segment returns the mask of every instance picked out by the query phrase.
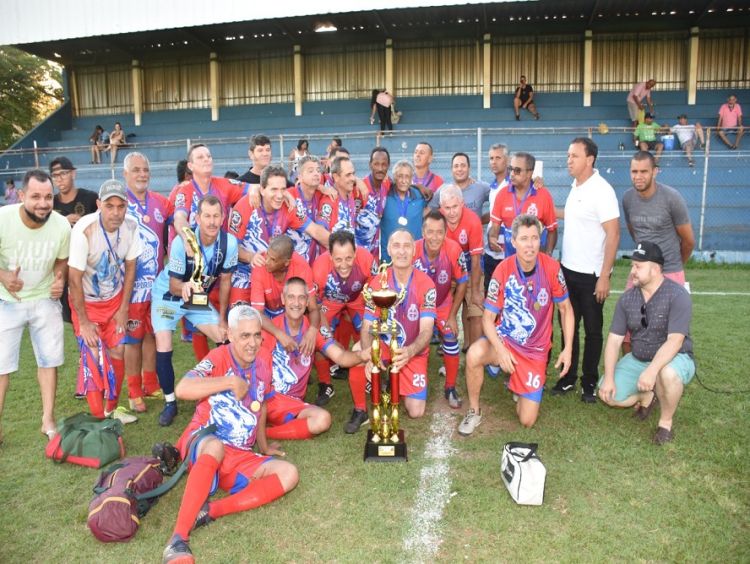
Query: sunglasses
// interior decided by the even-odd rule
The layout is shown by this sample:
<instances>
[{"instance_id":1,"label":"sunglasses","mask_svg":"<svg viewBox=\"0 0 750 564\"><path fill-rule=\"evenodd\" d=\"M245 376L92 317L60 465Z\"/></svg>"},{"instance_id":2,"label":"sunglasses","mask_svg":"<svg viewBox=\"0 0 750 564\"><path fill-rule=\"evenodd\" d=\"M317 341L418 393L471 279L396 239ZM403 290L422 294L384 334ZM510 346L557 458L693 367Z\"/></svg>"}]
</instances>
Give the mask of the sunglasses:
<instances>
[{"instance_id":1,"label":"sunglasses","mask_svg":"<svg viewBox=\"0 0 750 564\"><path fill-rule=\"evenodd\" d=\"M523 172L532 170L533 169L528 169L517 167L513 167L509 166L508 168L507 166L507 172L512 174L519 175Z\"/></svg>"},{"instance_id":2,"label":"sunglasses","mask_svg":"<svg viewBox=\"0 0 750 564\"><path fill-rule=\"evenodd\" d=\"M648 327L648 320L646 314L646 305L645 303L641 306L640 311L642 317L641 318L641 325L644 329Z\"/></svg>"}]
</instances>

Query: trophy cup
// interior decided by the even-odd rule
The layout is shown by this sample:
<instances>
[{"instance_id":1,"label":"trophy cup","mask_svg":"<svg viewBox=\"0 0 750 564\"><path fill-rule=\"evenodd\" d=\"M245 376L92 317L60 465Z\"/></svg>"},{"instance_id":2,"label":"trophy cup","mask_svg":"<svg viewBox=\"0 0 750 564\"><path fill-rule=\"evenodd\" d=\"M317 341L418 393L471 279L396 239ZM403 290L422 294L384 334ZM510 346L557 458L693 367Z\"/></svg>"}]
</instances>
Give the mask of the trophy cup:
<instances>
[{"instance_id":1,"label":"trophy cup","mask_svg":"<svg viewBox=\"0 0 750 564\"><path fill-rule=\"evenodd\" d=\"M210 309L208 302L208 294L204 291L202 282L204 269L203 254L195 234L189 227L185 226L182 230L185 235L186 240L193 253L194 265L193 271L190 277L189 281L192 286L192 292L189 301L184 302L181 308L189 310L206 310Z\"/></svg>"},{"instance_id":2,"label":"trophy cup","mask_svg":"<svg viewBox=\"0 0 750 564\"><path fill-rule=\"evenodd\" d=\"M381 357L381 340L385 346L384 338L390 335L390 350L392 359L397 348L397 323L395 318L396 308L406 297L406 286L399 293L388 287L387 268L391 263L382 263L378 270L382 289L372 290L367 283L361 292L368 306L379 313L379 318L373 321L370 331L373 338L371 349L371 359L373 367L371 374L371 396L372 412L370 417L371 427L367 434L364 456L364 461L407 461L407 450L404 438L404 431L399 428L399 371L391 364L387 367ZM381 373L387 373L388 377L381 377Z\"/></svg>"}]
</instances>

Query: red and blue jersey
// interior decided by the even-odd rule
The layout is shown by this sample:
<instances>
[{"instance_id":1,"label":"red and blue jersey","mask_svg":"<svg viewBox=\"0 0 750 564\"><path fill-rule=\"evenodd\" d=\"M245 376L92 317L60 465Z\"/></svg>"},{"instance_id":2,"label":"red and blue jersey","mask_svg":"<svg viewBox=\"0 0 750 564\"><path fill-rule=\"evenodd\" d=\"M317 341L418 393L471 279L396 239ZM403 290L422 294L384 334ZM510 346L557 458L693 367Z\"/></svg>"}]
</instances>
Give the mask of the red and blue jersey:
<instances>
[{"instance_id":1,"label":"red and blue jersey","mask_svg":"<svg viewBox=\"0 0 750 564\"><path fill-rule=\"evenodd\" d=\"M379 256L380 246L380 240L379 240L381 220L385 206L386 199L391 187L392 183L391 179L387 177L383 180L379 189L374 188L374 180L371 174L363 180L369 191L367 199L362 201L362 205L356 217L355 235L355 239L358 246L362 246L375 256Z\"/></svg>"},{"instance_id":2,"label":"red and blue jersey","mask_svg":"<svg viewBox=\"0 0 750 564\"><path fill-rule=\"evenodd\" d=\"M466 263L467 271L471 273L471 255L481 255L483 252L483 234L481 221L477 214L468 208L464 207L460 218L456 226L453 229L449 224L447 230L447 237L458 243L461 247Z\"/></svg>"},{"instance_id":3,"label":"red and blue jersey","mask_svg":"<svg viewBox=\"0 0 750 564\"><path fill-rule=\"evenodd\" d=\"M143 303L151 301L152 288L157 275L163 269L165 252L164 239L165 225L172 214L172 207L168 199L158 193L147 190L145 194L145 199L143 203L128 189L128 214L135 219L138 224L138 231L142 243L143 251L136 261L136 269L134 285L130 303Z\"/></svg>"},{"instance_id":4,"label":"red and blue jersey","mask_svg":"<svg viewBox=\"0 0 750 564\"><path fill-rule=\"evenodd\" d=\"M484 307L498 315L496 325L498 335L502 338L514 349L531 359L545 359L551 346L552 321L554 309L553 303L560 303L569 297L564 277L558 262L545 254L539 252L534 270L530 273L524 273L515 256L503 260L497 267L489 284Z\"/></svg>"},{"instance_id":5,"label":"red and blue jersey","mask_svg":"<svg viewBox=\"0 0 750 564\"><path fill-rule=\"evenodd\" d=\"M332 257L328 251L318 258L313 266L313 279L317 289L318 302L322 304L333 302L342 303L349 303L357 301L362 301L361 292L365 284L377 271L377 264L371 254L362 247L356 247L354 262L351 272L347 278L343 279L334 268Z\"/></svg>"},{"instance_id":6,"label":"red and blue jersey","mask_svg":"<svg viewBox=\"0 0 750 564\"><path fill-rule=\"evenodd\" d=\"M545 249L548 233L557 229L557 222L554 204L552 197L548 190L544 188L536 188L532 183L528 191L522 199L518 200L515 187L510 183L499 191L495 198L490 217L492 223L500 226L500 234L502 238L506 258L512 256L516 251L512 244L512 222L518 215L527 214L536 216L542 225L541 242L541 247Z\"/></svg>"},{"instance_id":7,"label":"red and blue jersey","mask_svg":"<svg viewBox=\"0 0 750 564\"><path fill-rule=\"evenodd\" d=\"M238 202L247 191L248 185L236 180L219 177L210 177L208 189L204 192L195 180L187 180L173 189L170 199L175 212L182 211L187 215L189 227L194 230L197 224L196 219L199 201L207 195L214 195L221 201L225 220L222 228L227 229L230 208Z\"/></svg>"},{"instance_id":8,"label":"red and blue jersey","mask_svg":"<svg viewBox=\"0 0 750 564\"><path fill-rule=\"evenodd\" d=\"M202 427L215 423L217 429L214 435L225 444L244 450L251 450L256 440L257 425L260 415L262 402L273 396L271 358L262 347L250 367L243 369L232 355L232 344L220 346L210 351L207 356L186 374L186 378L219 378L233 375L244 379L249 385L247 394L240 400L229 390L212 395L199 401L190 424Z\"/></svg>"},{"instance_id":9,"label":"red and blue jersey","mask_svg":"<svg viewBox=\"0 0 750 564\"><path fill-rule=\"evenodd\" d=\"M272 318L283 314L284 309L281 299L283 288L287 280L296 277L303 279L307 283L309 295L315 295L315 287L313 280L311 268L303 258L293 251L291 260L283 280L279 281L267 269L264 265L253 269L252 276L250 297L252 306Z\"/></svg>"},{"instance_id":10,"label":"red and blue jersey","mask_svg":"<svg viewBox=\"0 0 750 564\"><path fill-rule=\"evenodd\" d=\"M288 229L287 234L293 239L295 246L295 251L301 256L312 266L316 258L322 252L320 246L314 238L307 234L304 230ZM306 198L302 189L299 184L289 189L289 192L295 197L297 208L297 215L301 217L305 217L312 222L318 222L316 221L321 195L317 189L309 200Z\"/></svg>"},{"instance_id":11,"label":"red and blue jersey","mask_svg":"<svg viewBox=\"0 0 750 564\"><path fill-rule=\"evenodd\" d=\"M336 199L329 196L324 196L320 198L318 206L317 222L324 227L331 233L342 230L346 230L356 236L357 218L359 213L367 204L367 200L356 189L346 198L342 198L340 194Z\"/></svg>"},{"instance_id":12,"label":"red and blue jersey","mask_svg":"<svg viewBox=\"0 0 750 564\"><path fill-rule=\"evenodd\" d=\"M461 248L455 241L446 238L437 257L433 261L429 260L423 239L416 241L414 266L429 276L436 288L436 307L442 306L452 295L451 291L453 283L458 284L468 282L468 275L466 261Z\"/></svg>"}]
</instances>

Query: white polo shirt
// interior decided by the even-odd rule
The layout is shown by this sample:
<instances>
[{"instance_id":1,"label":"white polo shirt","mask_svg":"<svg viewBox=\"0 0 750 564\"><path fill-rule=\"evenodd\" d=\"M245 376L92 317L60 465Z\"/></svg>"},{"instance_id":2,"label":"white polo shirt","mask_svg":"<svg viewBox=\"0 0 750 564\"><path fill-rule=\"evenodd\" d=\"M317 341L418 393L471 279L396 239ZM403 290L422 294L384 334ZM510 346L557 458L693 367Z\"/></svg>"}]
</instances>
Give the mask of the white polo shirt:
<instances>
[{"instance_id":1,"label":"white polo shirt","mask_svg":"<svg viewBox=\"0 0 750 564\"><path fill-rule=\"evenodd\" d=\"M599 175L598 171L594 168L594 174L582 184L578 185L573 181L571 190L566 201L561 263L565 268L579 273L592 274L599 277L604 259L605 233L601 223L619 218L620 214L617 197L611 185Z\"/></svg>"}]
</instances>

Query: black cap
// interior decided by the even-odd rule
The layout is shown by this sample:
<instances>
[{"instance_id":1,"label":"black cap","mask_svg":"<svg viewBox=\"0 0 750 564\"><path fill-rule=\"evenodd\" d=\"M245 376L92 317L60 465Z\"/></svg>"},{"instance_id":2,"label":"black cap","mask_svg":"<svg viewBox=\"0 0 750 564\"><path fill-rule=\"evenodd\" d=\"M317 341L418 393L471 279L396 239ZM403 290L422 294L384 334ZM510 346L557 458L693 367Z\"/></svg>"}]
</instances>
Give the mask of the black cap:
<instances>
[{"instance_id":1,"label":"black cap","mask_svg":"<svg viewBox=\"0 0 750 564\"><path fill-rule=\"evenodd\" d=\"M644 116L644 119L649 119L649 118L653 119L654 116L652 114L647 112Z\"/></svg>"},{"instance_id":2,"label":"black cap","mask_svg":"<svg viewBox=\"0 0 750 564\"><path fill-rule=\"evenodd\" d=\"M66 157L62 156L56 158L51 161L49 167L51 173L54 167L60 167L61 170L76 170L71 161Z\"/></svg>"},{"instance_id":3,"label":"black cap","mask_svg":"<svg viewBox=\"0 0 750 564\"><path fill-rule=\"evenodd\" d=\"M638 242L636 249L632 253L629 258L634 261L643 262L653 262L663 266L665 261L660 247L654 243L646 241Z\"/></svg>"}]
</instances>

